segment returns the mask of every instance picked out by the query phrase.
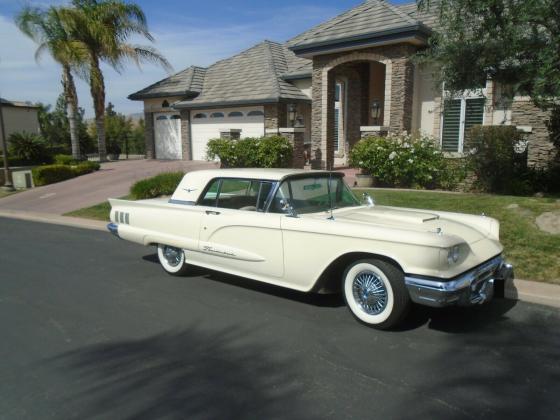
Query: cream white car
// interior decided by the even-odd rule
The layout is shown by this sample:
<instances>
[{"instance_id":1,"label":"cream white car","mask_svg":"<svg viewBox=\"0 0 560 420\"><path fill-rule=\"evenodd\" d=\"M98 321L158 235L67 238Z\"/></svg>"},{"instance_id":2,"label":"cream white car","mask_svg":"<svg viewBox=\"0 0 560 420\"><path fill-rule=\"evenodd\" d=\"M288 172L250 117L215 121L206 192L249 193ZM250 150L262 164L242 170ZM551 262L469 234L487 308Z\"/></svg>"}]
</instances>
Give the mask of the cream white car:
<instances>
[{"instance_id":1,"label":"cream white car","mask_svg":"<svg viewBox=\"0 0 560 420\"><path fill-rule=\"evenodd\" d=\"M363 323L382 329L393 327L403 319L412 303L436 307L481 304L493 298L494 282L512 277L512 267L503 261L498 221L488 217L445 212L378 206L367 196L362 203L343 182L343 174L332 172L273 169L234 169L190 172L186 175L171 198L137 201L112 200L110 232L123 239L148 246L157 246L159 260L164 270L173 275L185 274L191 265L203 267L304 292L342 292L352 314Z\"/></svg>"}]
</instances>

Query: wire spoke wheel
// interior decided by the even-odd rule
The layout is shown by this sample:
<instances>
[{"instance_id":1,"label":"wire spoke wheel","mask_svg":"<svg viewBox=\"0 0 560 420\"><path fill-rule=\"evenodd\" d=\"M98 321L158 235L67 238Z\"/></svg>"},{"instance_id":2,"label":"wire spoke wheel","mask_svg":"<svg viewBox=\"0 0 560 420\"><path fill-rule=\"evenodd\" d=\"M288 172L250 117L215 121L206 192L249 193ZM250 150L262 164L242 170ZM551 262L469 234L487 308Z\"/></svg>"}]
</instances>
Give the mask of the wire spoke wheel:
<instances>
[{"instance_id":1,"label":"wire spoke wheel","mask_svg":"<svg viewBox=\"0 0 560 420\"><path fill-rule=\"evenodd\" d=\"M352 285L352 289L354 298L364 312L370 315L378 315L386 308L388 299L388 293L383 281L378 275L371 271L364 271L359 273L355 277Z\"/></svg>"}]
</instances>

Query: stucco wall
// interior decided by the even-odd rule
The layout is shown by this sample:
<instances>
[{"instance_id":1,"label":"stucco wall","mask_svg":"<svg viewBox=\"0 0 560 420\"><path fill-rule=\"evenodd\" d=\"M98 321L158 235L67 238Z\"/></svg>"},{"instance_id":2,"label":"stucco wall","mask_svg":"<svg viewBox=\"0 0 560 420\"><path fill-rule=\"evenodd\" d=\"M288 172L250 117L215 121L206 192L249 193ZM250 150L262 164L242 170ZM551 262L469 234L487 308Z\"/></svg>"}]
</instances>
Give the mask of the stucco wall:
<instances>
[{"instance_id":1,"label":"stucco wall","mask_svg":"<svg viewBox=\"0 0 560 420\"><path fill-rule=\"evenodd\" d=\"M151 99L144 100L144 111L153 113L158 112L167 112L165 111L173 112L177 112L171 107L174 103L179 101L183 98L179 97L169 97L165 98L161 98ZM166 101L170 104L168 108L162 107L163 101Z\"/></svg>"},{"instance_id":2,"label":"stucco wall","mask_svg":"<svg viewBox=\"0 0 560 420\"><path fill-rule=\"evenodd\" d=\"M299 89L307 96L311 99L312 97L312 80L313 79L309 78L308 79L304 79L291 81L291 83Z\"/></svg>"},{"instance_id":3,"label":"stucco wall","mask_svg":"<svg viewBox=\"0 0 560 420\"><path fill-rule=\"evenodd\" d=\"M6 127L6 136L9 140L9 136L13 133L20 132L25 132L39 134L40 130L38 118L38 110L35 108L15 107L3 105L2 107L3 117ZM1 129L0 131L0 137L1 135Z\"/></svg>"}]
</instances>

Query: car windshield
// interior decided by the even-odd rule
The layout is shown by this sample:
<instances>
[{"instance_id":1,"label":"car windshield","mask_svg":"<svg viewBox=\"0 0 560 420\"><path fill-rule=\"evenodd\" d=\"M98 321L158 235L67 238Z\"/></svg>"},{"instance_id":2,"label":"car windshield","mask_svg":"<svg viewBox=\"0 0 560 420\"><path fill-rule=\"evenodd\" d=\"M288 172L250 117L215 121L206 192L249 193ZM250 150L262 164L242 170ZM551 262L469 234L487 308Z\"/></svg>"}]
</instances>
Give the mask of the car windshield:
<instances>
[{"instance_id":1,"label":"car windshield","mask_svg":"<svg viewBox=\"0 0 560 420\"><path fill-rule=\"evenodd\" d=\"M271 207L271 212L282 213L288 212L287 204L291 205L298 214L325 212L334 209L357 206L361 205L360 201L356 198L347 185L343 182L342 177L338 176L319 175L300 178L289 179L283 182L278 190Z\"/></svg>"}]
</instances>

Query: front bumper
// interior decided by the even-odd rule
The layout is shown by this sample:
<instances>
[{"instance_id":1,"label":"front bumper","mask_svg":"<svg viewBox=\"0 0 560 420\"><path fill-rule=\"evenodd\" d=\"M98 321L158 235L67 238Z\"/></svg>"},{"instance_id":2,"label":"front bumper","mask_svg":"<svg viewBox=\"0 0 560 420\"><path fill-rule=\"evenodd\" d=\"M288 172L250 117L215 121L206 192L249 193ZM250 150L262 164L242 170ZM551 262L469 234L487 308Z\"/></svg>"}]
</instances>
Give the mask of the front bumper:
<instances>
[{"instance_id":1,"label":"front bumper","mask_svg":"<svg viewBox=\"0 0 560 420\"><path fill-rule=\"evenodd\" d=\"M435 307L443 307L453 305L468 306L482 304L492 299L494 292L494 286L497 281L505 281L513 278L513 267L505 262L502 257L498 256L477 267L462 274L456 278L445 282L440 279L419 277L412 275L405 276L405 282L413 302L423 305Z\"/></svg>"}]
</instances>

